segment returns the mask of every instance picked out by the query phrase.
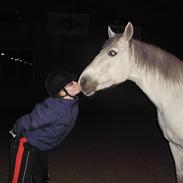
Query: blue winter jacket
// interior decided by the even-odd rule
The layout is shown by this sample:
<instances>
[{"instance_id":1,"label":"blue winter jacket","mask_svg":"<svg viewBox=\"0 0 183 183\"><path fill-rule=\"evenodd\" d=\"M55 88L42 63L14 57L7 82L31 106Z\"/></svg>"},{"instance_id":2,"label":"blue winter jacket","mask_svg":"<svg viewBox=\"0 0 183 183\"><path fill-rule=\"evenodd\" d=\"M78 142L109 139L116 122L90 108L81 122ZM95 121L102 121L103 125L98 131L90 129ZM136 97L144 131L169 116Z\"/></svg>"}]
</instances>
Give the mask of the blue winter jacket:
<instances>
[{"instance_id":1,"label":"blue winter jacket","mask_svg":"<svg viewBox=\"0 0 183 183\"><path fill-rule=\"evenodd\" d=\"M58 146L70 132L74 125L78 114L78 98L71 100L70 99L54 98L48 97L50 98L46 98L43 102L36 104L32 112L23 116L18 119L17 120L15 124L17 132L18 133L22 132L21 133L27 138L29 143L33 146L39 149L39 150L46 151L50 150Z\"/></svg>"}]
</instances>

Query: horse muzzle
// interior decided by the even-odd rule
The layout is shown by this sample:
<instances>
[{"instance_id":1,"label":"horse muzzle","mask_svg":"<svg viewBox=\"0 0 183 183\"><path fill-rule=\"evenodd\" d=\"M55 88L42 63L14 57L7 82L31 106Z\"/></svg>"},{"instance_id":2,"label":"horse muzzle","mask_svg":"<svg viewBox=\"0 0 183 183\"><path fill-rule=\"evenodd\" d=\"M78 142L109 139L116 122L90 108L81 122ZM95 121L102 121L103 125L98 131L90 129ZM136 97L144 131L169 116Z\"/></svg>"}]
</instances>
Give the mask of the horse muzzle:
<instances>
[{"instance_id":1,"label":"horse muzzle","mask_svg":"<svg viewBox=\"0 0 183 183\"><path fill-rule=\"evenodd\" d=\"M89 96L93 95L96 91L96 90L98 83L97 81L91 79L91 77L87 76L82 76L79 80L79 84L81 88L81 91L84 95Z\"/></svg>"}]
</instances>

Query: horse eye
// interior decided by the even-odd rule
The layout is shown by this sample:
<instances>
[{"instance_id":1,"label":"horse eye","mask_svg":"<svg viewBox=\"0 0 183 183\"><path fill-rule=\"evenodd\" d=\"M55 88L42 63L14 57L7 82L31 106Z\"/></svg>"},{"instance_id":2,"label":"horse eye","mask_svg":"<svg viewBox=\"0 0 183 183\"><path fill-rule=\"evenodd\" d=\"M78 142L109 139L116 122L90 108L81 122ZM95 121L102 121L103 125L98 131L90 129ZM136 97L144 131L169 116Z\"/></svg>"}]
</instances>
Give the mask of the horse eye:
<instances>
[{"instance_id":1,"label":"horse eye","mask_svg":"<svg viewBox=\"0 0 183 183\"><path fill-rule=\"evenodd\" d=\"M113 57L118 53L116 51L112 50L111 49L108 53L109 56Z\"/></svg>"}]
</instances>

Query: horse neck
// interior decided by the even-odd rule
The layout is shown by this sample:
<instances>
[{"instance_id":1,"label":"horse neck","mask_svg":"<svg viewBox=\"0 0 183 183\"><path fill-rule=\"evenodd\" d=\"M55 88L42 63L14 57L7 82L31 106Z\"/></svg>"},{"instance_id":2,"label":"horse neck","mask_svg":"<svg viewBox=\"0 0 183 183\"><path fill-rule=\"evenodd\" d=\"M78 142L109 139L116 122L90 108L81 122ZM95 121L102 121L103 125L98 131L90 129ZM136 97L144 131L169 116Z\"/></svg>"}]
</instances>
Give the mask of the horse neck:
<instances>
[{"instance_id":1,"label":"horse neck","mask_svg":"<svg viewBox=\"0 0 183 183\"><path fill-rule=\"evenodd\" d=\"M146 57L137 57L138 53L137 55L134 50L137 45L133 46L135 47L132 46L132 53L131 57L132 71L130 77L129 75L129 79L136 83L139 88L144 92L157 107L160 108L163 106L166 106L172 103L172 100L175 100L177 94L182 93L183 91L183 85L182 83L174 82L173 78L171 79L173 80L166 80L165 76L163 74L165 73L161 73L161 69L155 68L159 66L157 65L153 65L151 60L148 59L150 58L147 54ZM146 44L142 46L145 48L146 54L150 53L151 55L153 51L153 53L155 61L158 62L159 56L160 52L162 52L162 58L167 58L167 56L163 55L163 54L167 54L165 53L161 49L155 48L154 49L152 45L148 45ZM151 53L148 50L153 49ZM178 61L176 60L175 65L176 65ZM143 60L137 60L139 59L145 59ZM150 66L147 64L151 64ZM182 68L182 64L180 64ZM183 98L179 100L183 100ZM162 62L162 60L159 60L160 61ZM172 76L173 77L173 73Z\"/></svg>"}]
</instances>

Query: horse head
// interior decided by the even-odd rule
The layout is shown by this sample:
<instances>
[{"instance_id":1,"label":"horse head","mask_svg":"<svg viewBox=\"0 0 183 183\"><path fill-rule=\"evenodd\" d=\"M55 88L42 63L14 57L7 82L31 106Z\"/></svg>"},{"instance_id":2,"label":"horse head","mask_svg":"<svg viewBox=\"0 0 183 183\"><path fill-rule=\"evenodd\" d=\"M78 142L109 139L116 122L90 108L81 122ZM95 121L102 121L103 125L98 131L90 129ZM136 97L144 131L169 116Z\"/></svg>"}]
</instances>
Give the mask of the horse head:
<instances>
[{"instance_id":1,"label":"horse head","mask_svg":"<svg viewBox=\"0 0 183 183\"><path fill-rule=\"evenodd\" d=\"M109 38L105 43L103 47L99 53L89 65L85 68L81 74L79 79L79 83L81 87L81 91L86 95L88 96L92 95L97 91L116 85L127 80L130 73L130 68L131 70L129 59L130 61L130 54L129 50L130 44L130 40L132 39L133 33L133 28L132 23L128 22L123 33L115 33L110 29L112 28L108 27L108 34Z\"/></svg>"}]
</instances>

